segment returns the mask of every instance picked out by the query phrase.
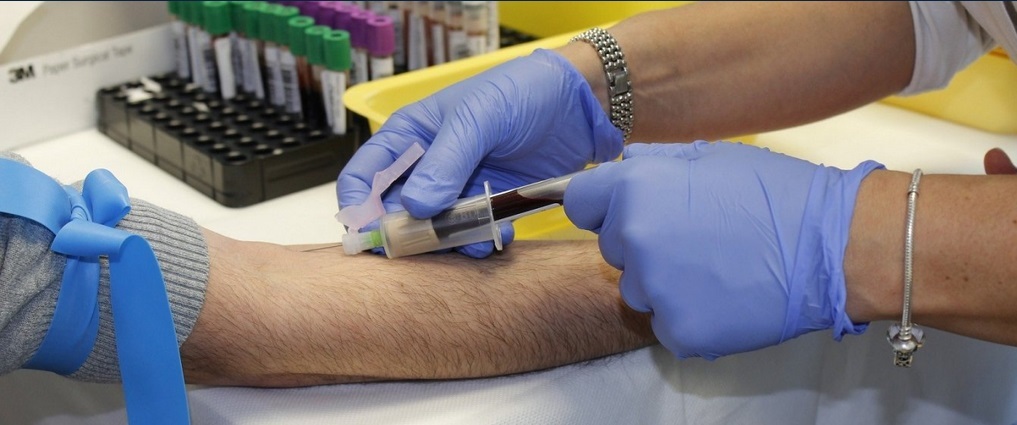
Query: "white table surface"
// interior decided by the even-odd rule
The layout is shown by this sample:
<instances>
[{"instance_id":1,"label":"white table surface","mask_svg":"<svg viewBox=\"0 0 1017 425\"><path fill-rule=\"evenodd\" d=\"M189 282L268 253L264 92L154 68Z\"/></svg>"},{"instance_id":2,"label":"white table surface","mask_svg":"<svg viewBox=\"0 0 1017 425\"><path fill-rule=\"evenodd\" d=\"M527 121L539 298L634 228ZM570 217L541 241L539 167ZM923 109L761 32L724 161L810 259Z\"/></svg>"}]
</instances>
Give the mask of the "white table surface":
<instances>
[{"instance_id":1,"label":"white table surface","mask_svg":"<svg viewBox=\"0 0 1017 425\"><path fill-rule=\"evenodd\" d=\"M866 334L834 343L827 331L809 334L779 346L720 359L676 361L661 347L651 347L597 361L515 376L462 381L373 383L288 389L190 387L189 394L194 424L718 424L1017 424L1017 349L983 342L932 330L925 348L916 355L916 366L909 370L894 369L884 335L886 323L874 323ZM87 131L19 149L36 167L66 182L77 180L94 168L107 168L125 183L132 195L194 217L201 225L234 238L282 243L312 243L337 241L342 230L332 217L336 210L334 185L327 184L239 210L223 207L94 131ZM986 133L877 103L815 124L759 135L755 143L795 156L847 169L866 159L875 159L894 169L907 171L920 166L928 173L981 174L981 157L988 148L1001 147L1017 159L1017 136ZM122 395L118 386L78 383L44 372L20 371L0 378L0 424L125 424Z\"/></svg>"}]
</instances>

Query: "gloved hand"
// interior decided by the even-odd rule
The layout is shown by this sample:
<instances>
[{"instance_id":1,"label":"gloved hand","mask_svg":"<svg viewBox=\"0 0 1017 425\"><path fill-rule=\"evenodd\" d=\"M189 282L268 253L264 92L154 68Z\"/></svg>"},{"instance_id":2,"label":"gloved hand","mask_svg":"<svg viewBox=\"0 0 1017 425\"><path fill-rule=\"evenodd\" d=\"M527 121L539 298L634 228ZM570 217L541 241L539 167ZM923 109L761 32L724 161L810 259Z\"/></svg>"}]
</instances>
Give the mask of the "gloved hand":
<instances>
[{"instance_id":1,"label":"gloved hand","mask_svg":"<svg viewBox=\"0 0 1017 425\"><path fill-rule=\"evenodd\" d=\"M623 271L619 287L624 301L636 311L652 313L652 328L662 344L680 358L700 356L708 359L774 345L810 331L833 328L834 338L864 332L865 325L854 325L845 312L846 290L842 266L857 192L864 176L883 165L868 161L849 171L818 165L756 147L724 142L710 143L700 141L693 144L653 145L632 145L626 148L623 162L605 164L573 178L564 195L565 213L578 227L598 232L601 253L608 263Z\"/></svg>"},{"instance_id":2,"label":"gloved hand","mask_svg":"<svg viewBox=\"0 0 1017 425\"><path fill-rule=\"evenodd\" d=\"M400 199L402 204L415 218L429 218L451 205L456 199L482 193L484 181L489 181L495 193L582 169L587 163L607 161L618 156L622 148L622 134L610 121L585 79L566 59L551 51L538 50L528 56L515 59L451 86L429 97L400 109L360 148L339 175L337 189L340 207L361 204L368 194L374 174L386 168L413 143L418 143L427 150L400 188L389 190L386 199ZM482 257L492 253L492 243L465 248L466 255Z\"/></svg>"}]
</instances>

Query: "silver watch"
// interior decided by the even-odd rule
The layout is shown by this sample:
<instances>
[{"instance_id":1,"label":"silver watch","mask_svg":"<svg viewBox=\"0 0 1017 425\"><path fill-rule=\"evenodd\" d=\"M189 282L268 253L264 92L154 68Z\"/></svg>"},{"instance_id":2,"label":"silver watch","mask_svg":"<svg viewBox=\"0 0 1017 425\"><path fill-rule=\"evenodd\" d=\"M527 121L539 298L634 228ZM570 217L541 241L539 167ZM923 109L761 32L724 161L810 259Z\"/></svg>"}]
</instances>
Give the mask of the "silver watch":
<instances>
[{"instance_id":1,"label":"silver watch","mask_svg":"<svg viewBox=\"0 0 1017 425\"><path fill-rule=\"evenodd\" d=\"M572 38L569 42L583 41L592 45L596 50L604 67L605 75L607 80L610 108L611 123L621 130L623 134L623 140L627 142L631 134L633 126L633 120L632 89L627 65L620 47L613 36L605 30L595 27L581 33Z\"/></svg>"}]
</instances>

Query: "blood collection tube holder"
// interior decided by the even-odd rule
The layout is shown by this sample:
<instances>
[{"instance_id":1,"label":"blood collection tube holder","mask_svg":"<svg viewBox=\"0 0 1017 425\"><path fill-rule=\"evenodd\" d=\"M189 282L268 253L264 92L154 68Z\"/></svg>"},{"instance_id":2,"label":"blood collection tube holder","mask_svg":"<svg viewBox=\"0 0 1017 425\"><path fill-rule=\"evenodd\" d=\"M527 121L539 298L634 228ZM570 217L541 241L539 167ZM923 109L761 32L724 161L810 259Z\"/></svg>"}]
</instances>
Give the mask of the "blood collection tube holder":
<instances>
[{"instance_id":1,"label":"blood collection tube holder","mask_svg":"<svg viewBox=\"0 0 1017 425\"><path fill-rule=\"evenodd\" d=\"M232 100L224 101L173 75L162 75L149 78L161 85L161 91L152 94L139 80L100 89L97 94L99 114L98 129L118 143L209 197L227 207L243 207L333 181L369 131L352 124L345 136L334 136L325 128L315 128L249 95L239 94ZM143 93L142 100L132 99L128 93Z\"/></svg>"}]
</instances>

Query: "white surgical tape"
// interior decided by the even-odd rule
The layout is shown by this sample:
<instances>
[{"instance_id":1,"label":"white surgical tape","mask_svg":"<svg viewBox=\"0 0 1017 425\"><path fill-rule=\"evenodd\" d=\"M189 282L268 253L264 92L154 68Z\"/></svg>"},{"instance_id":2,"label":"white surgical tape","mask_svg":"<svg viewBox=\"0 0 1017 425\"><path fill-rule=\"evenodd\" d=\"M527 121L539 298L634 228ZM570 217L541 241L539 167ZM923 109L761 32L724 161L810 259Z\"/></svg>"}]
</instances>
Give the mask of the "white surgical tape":
<instances>
[{"instance_id":1,"label":"white surgical tape","mask_svg":"<svg viewBox=\"0 0 1017 425\"><path fill-rule=\"evenodd\" d=\"M386 212L380 196L389 188L393 182L405 173L424 153L424 149L419 144L413 143L391 166L374 174L371 191L364 203L343 208L336 214L336 219L348 228L348 233L358 233L360 229L383 216Z\"/></svg>"}]
</instances>

